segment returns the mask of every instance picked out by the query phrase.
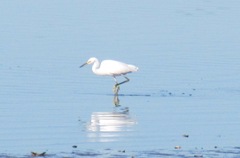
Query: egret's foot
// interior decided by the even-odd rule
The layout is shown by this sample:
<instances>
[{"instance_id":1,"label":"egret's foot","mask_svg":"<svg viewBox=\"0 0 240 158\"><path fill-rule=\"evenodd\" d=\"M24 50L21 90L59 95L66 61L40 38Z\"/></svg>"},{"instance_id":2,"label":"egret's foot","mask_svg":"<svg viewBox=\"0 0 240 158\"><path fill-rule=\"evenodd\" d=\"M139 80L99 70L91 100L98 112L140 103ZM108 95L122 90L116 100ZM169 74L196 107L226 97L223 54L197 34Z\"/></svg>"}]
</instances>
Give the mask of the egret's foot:
<instances>
[{"instance_id":1,"label":"egret's foot","mask_svg":"<svg viewBox=\"0 0 240 158\"><path fill-rule=\"evenodd\" d=\"M118 93L120 89L120 87L117 83L115 86L114 84L113 90L114 94L118 94Z\"/></svg>"}]
</instances>

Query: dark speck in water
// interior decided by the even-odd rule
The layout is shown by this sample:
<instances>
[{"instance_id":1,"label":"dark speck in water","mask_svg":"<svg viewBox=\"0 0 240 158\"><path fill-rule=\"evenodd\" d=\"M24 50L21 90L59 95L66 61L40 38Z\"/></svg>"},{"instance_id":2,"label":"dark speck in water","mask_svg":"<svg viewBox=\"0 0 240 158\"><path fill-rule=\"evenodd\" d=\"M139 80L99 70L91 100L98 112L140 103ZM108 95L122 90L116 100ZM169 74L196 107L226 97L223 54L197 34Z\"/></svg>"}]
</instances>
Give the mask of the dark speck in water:
<instances>
[{"instance_id":1,"label":"dark speck in water","mask_svg":"<svg viewBox=\"0 0 240 158\"><path fill-rule=\"evenodd\" d=\"M187 134L185 134L182 136L188 138L190 136Z\"/></svg>"}]
</instances>

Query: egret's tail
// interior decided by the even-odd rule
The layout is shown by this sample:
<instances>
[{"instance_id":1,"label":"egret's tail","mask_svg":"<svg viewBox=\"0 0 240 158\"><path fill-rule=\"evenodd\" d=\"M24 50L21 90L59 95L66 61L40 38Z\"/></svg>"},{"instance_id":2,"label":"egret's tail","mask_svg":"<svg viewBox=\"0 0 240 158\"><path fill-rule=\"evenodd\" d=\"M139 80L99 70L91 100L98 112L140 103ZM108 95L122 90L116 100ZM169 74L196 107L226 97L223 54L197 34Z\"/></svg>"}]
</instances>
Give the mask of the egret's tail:
<instances>
[{"instance_id":1,"label":"egret's tail","mask_svg":"<svg viewBox=\"0 0 240 158\"><path fill-rule=\"evenodd\" d=\"M132 72L134 72L138 71L139 68L133 65L128 65L129 69L130 68Z\"/></svg>"}]
</instances>

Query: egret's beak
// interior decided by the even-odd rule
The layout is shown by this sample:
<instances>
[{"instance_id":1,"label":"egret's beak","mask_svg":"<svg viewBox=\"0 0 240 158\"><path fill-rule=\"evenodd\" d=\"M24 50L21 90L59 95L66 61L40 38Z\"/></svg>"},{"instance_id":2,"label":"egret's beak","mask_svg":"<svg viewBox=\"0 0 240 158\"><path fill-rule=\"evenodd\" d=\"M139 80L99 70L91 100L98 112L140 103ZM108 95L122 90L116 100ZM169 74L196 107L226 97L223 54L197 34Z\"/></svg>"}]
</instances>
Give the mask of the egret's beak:
<instances>
[{"instance_id":1,"label":"egret's beak","mask_svg":"<svg viewBox=\"0 0 240 158\"><path fill-rule=\"evenodd\" d=\"M83 64L79 67L81 68L89 63L87 63L87 62Z\"/></svg>"}]
</instances>

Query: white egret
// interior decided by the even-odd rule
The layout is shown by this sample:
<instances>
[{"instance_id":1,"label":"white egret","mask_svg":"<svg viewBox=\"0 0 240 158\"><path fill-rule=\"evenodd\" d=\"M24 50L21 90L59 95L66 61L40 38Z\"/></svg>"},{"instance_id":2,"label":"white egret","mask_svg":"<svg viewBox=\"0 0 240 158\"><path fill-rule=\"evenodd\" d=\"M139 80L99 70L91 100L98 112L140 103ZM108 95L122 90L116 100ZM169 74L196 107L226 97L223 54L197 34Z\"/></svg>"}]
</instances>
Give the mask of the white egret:
<instances>
[{"instance_id":1,"label":"white egret","mask_svg":"<svg viewBox=\"0 0 240 158\"><path fill-rule=\"evenodd\" d=\"M133 72L134 72L138 71L138 67L117 61L113 60L104 60L100 63L98 59L94 57L91 57L87 62L80 66L80 68L88 64L93 64L92 69L93 73L94 73L97 75L101 75L112 76L114 79L116 83L114 87L114 92L117 93L118 93L119 87L119 85L123 84L129 81L130 81L129 78L126 77L126 74ZM126 80L122 82L118 83L116 76L123 76Z\"/></svg>"}]
</instances>

